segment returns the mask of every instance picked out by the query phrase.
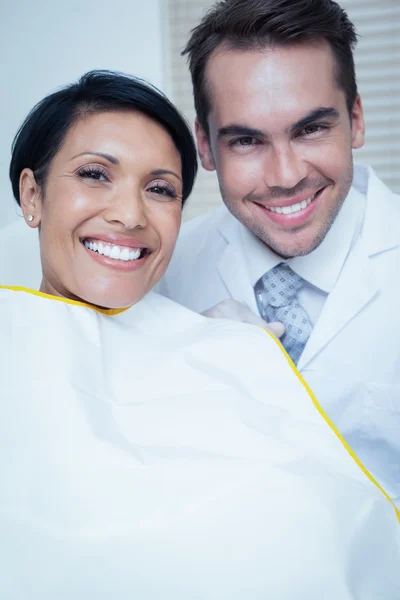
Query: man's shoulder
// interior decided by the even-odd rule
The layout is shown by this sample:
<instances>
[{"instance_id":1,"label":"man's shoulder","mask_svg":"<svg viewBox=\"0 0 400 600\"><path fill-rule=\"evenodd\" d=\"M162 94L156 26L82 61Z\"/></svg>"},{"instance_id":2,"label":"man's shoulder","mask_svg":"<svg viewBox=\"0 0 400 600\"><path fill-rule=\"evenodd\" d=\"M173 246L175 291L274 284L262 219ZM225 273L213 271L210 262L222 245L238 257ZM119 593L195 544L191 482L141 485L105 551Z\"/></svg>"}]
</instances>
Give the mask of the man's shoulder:
<instances>
[{"instance_id":1,"label":"man's shoulder","mask_svg":"<svg viewBox=\"0 0 400 600\"><path fill-rule=\"evenodd\" d=\"M182 227L171 262L170 270L179 265L183 264L192 266L197 262L202 263L206 260L208 261L222 250L227 243L222 233L224 229L232 220L236 221L224 205L210 212L195 218L185 223Z\"/></svg>"},{"instance_id":2,"label":"man's shoulder","mask_svg":"<svg viewBox=\"0 0 400 600\"><path fill-rule=\"evenodd\" d=\"M371 168L363 167L363 169L358 171L358 177L354 180L355 187L365 195L367 199L365 217L362 229L362 235L368 251L370 255L377 254L385 250L392 248L399 247L400 241L400 229L398 225L400 217L400 196L391 190L378 176ZM360 173L364 176L364 181L359 177Z\"/></svg>"},{"instance_id":3,"label":"man's shoulder","mask_svg":"<svg viewBox=\"0 0 400 600\"><path fill-rule=\"evenodd\" d=\"M158 285L156 291L196 311L201 312L221 300L228 297L218 275L217 266L228 245L224 232L228 228L235 228L237 221L227 210L224 205L211 212L185 223L179 236L176 247L166 273ZM220 291L221 285L223 290L223 298L220 298Z\"/></svg>"},{"instance_id":4,"label":"man's shoulder","mask_svg":"<svg viewBox=\"0 0 400 600\"><path fill-rule=\"evenodd\" d=\"M384 210L381 215L385 217L400 214L400 195L392 190L377 174L372 167L356 163L355 167L353 183L354 187L367 198L367 204L369 207L376 204L381 205L384 203L385 209L391 211L390 215L384 214Z\"/></svg>"},{"instance_id":5,"label":"man's shoulder","mask_svg":"<svg viewBox=\"0 0 400 600\"><path fill-rule=\"evenodd\" d=\"M221 224L227 219L231 218L231 216L224 204L211 211L185 222L182 226L180 234L179 233L178 243L190 237L191 239L196 236L203 237L205 233L211 233L215 234L218 230Z\"/></svg>"}]
</instances>

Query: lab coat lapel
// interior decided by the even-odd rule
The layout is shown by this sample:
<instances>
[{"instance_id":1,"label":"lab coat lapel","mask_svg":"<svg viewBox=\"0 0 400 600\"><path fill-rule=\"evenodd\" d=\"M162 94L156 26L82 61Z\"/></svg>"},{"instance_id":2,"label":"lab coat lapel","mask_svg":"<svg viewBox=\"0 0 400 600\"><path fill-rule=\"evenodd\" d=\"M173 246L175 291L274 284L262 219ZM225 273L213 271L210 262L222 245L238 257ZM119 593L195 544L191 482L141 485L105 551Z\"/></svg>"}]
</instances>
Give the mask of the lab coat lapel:
<instances>
[{"instance_id":1,"label":"lab coat lapel","mask_svg":"<svg viewBox=\"0 0 400 600\"><path fill-rule=\"evenodd\" d=\"M379 285L376 278L372 262L372 257L398 247L400 238L398 226L399 216L398 199L377 177L374 172L370 169L365 218L361 235L346 261L342 271L334 288L327 298L323 311L315 326L298 364L299 369L305 368L316 355L357 316L379 291Z\"/></svg>"},{"instance_id":2,"label":"lab coat lapel","mask_svg":"<svg viewBox=\"0 0 400 600\"><path fill-rule=\"evenodd\" d=\"M302 369L337 335L343 330L350 321L356 317L375 296L379 290L369 259L360 241L352 251L346 262L334 288L328 297L320 317L315 325L311 335L298 364L298 368Z\"/></svg>"},{"instance_id":3,"label":"lab coat lapel","mask_svg":"<svg viewBox=\"0 0 400 600\"><path fill-rule=\"evenodd\" d=\"M258 311L253 289L246 266L245 259L242 247L239 229L240 225L238 221L229 214L220 224L218 228L219 234L223 236L226 242L226 246L224 251L217 263L217 270L222 281L233 299L250 309L254 314L258 315Z\"/></svg>"}]
</instances>

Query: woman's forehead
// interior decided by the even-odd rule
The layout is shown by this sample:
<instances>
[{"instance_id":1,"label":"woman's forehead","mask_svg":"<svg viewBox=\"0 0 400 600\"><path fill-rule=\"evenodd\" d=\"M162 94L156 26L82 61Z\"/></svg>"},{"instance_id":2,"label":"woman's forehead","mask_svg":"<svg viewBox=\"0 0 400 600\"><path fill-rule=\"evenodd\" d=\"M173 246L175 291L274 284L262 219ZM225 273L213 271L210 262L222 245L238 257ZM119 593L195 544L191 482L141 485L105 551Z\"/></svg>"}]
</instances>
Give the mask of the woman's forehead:
<instances>
[{"instance_id":1,"label":"woman's forehead","mask_svg":"<svg viewBox=\"0 0 400 600\"><path fill-rule=\"evenodd\" d=\"M142 158L147 158L149 154L156 160L161 158L175 163L180 157L172 138L165 128L154 119L141 112L134 110L130 111L125 110L121 111L106 111L84 115L77 120L67 133L59 152L61 160L70 159L78 154L94 152L100 152L114 156L120 160L128 159L129 157Z\"/></svg>"}]
</instances>

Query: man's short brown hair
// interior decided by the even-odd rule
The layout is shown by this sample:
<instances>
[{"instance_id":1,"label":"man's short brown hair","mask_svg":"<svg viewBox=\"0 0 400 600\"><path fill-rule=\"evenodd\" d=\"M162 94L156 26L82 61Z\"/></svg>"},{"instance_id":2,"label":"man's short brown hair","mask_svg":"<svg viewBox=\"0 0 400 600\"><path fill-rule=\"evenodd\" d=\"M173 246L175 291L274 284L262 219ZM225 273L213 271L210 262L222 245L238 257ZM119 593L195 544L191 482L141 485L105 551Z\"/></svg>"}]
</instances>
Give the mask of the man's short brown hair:
<instances>
[{"instance_id":1,"label":"man's short brown hair","mask_svg":"<svg viewBox=\"0 0 400 600\"><path fill-rule=\"evenodd\" d=\"M336 69L335 73L336 85L345 92L347 107L350 115L357 95L357 89L353 53L357 38L354 26L343 9L334 0L222 0L213 6L206 14L198 26L192 30L190 39L182 53L188 55L193 86L194 100L198 121L208 135L208 116L211 109L211 100L205 77L207 62L214 51L221 46L231 50L263 49L267 46L292 45L299 43L325 41L329 43L334 56Z\"/></svg>"}]
</instances>

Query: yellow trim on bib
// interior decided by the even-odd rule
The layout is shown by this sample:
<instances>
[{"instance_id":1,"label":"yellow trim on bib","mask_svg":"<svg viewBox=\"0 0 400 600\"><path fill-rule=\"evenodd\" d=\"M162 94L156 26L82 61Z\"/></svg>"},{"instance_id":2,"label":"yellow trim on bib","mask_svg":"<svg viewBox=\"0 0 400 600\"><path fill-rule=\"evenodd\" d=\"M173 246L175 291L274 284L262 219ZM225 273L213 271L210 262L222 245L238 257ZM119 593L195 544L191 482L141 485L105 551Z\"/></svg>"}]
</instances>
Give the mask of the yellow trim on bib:
<instances>
[{"instance_id":1,"label":"yellow trim on bib","mask_svg":"<svg viewBox=\"0 0 400 600\"><path fill-rule=\"evenodd\" d=\"M275 342L282 351L287 359L290 366L295 375L305 388L315 407L326 423L330 427L357 465L368 479L377 487L393 507L400 524L400 511L388 494L376 480L363 464L326 413L319 403L307 382L305 380L297 368L281 343L271 332L266 329L265 330Z\"/></svg>"},{"instance_id":2,"label":"yellow trim on bib","mask_svg":"<svg viewBox=\"0 0 400 600\"><path fill-rule=\"evenodd\" d=\"M111 308L109 309L103 309L83 302L52 295L46 293L31 289L20 286L6 286L0 285L0 289L4 289L19 292L23 292L48 299L62 302L73 305L80 306L94 310L100 313L105 315L112 316L122 313L129 309L131 307L116 309Z\"/></svg>"}]
</instances>

